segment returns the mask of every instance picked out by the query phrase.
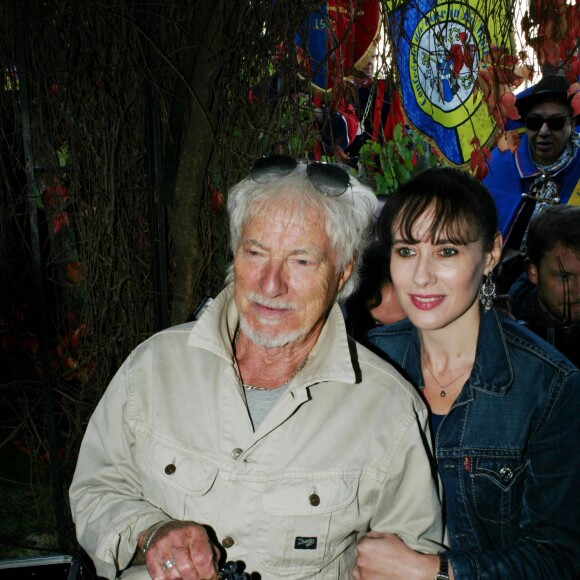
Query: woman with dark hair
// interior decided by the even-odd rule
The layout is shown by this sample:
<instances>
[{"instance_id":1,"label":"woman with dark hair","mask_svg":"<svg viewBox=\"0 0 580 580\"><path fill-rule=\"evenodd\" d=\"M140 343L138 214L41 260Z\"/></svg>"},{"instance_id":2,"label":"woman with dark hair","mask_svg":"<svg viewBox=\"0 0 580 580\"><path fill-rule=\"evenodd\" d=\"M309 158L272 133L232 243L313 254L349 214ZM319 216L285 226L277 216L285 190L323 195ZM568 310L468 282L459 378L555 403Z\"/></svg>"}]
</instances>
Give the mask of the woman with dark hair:
<instances>
[{"instance_id":1,"label":"woman with dark hair","mask_svg":"<svg viewBox=\"0 0 580 580\"><path fill-rule=\"evenodd\" d=\"M448 549L437 555L420 554L407 547L396 535L371 533L360 542L355 579L529 579L577 578L580 571L580 504L575 496L580 483L580 456L575 449L580 440L580 372L555 349L493 307L494 284L491 275L500 258L502 246L494 203L486 187L463 171L447 168L429 170L401 187L388 200L379 217L379 235L391 252L390 272L396 292L408 320L370 331L369 342L399 367L418 388L431 411L431 426L435 458L442 485Z\"/></svg>"}]
</instances>

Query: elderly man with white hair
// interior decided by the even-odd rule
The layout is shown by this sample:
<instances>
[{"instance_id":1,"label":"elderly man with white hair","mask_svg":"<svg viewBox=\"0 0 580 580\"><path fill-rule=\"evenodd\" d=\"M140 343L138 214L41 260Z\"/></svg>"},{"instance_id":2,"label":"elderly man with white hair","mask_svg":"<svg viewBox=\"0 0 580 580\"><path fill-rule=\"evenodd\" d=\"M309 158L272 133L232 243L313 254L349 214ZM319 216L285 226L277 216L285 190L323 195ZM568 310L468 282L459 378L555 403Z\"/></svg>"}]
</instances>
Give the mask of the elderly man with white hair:
<instances>
[{"instance_id":1,"label":"elderly man with white hair","mask_svg":"<svg viewBox=\"0 0 580 580\"><path fill-rule=\"evenodd\" d=\"M356 558L356 542L371 530L397 533L412 549L436 553L442 538L439 500L429 458L426 409L413 387L385 362L348 337L337 298L345 299L356 287L357 258L362 252L376 202L374 194L337 165L302 161L286 156L267 156L254 163L250 176L232 188L228 197L233 257L233 280L208 307L198 321L163 330L136 348L113 379L88 425L69 495L79 541L95 562L97 573L107 578L160 578L215 579L224 560L239 561L261 578L350 579Z\"/></svg>"}]
</instances>

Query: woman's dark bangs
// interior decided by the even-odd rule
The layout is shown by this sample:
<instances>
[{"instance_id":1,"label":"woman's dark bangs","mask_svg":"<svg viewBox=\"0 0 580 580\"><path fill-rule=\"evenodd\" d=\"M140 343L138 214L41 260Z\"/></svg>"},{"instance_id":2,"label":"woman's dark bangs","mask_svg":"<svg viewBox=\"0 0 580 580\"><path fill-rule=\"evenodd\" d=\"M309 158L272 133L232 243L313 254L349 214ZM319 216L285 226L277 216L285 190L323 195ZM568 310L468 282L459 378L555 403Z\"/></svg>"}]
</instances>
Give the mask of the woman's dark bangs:
<instances>
[{"instance_id":1,"label":"woman's dark bangs","mask_svg":"<svg viewBox=\"0 0 580 580\"><path fill-rule=\"evenodd\" d=\"M403 239L407 243L416 243L420 240L416 240L413 235L413 228L416 221L422 216L433 202L426 196L413 196L408 198L407 202L402 205L398 219L395 219L393 224L400 233Z\"/></svg>"},{"instance_id":2,"label":"woman's dark bangs","mask_svg":"<svg viewBox=\"0 0 580 580\"><path fill-rule=\"evenodd\" d=\"M453 204L453 200L437 197L423 196L415 197L402 207L400 217L397 221L399 231L406 243L416 243L422 240L416 240L413 234L414 225L423 214L432 211L433 215L431 226L427 234L431 244L437 244L441 239L456 245L465 245L475 241L479 238L477 226L470 216L466 215L465 211Z\"/></svg>"},{"instance_id":3,"label":"woman's dark bangs","mask_svg":"<svg viewBox=\"0 0 580 580\"><path fill-rule=\"evenodd\" d=\"M448 198L444 199L439 198L435 211L434 218L430 232L430 241L434 244L442 240L448 241L455 245L466 245L479 239L479 234L477 225L470 215L466 212L464 208L458 207L454 200Z\"/></svg>"}]
</instances>

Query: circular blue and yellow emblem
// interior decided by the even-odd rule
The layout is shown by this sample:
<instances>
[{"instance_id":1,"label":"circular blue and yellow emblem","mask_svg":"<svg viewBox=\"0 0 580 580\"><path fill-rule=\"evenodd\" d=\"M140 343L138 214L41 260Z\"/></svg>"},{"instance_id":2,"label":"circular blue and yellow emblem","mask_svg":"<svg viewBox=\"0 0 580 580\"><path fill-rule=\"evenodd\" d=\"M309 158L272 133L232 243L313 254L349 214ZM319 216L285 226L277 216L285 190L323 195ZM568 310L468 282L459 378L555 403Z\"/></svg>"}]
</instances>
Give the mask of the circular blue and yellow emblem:
<instances>
[{"instance_id":1,"label":"circular blue and yellow emblem","mask_svg":"<svg viewBox=\"0 0 580 580\"><path fill-rule=\"evenodd\" d=\"M408 2L394 14L392 30L399 30L399 36L395 39L403 108L410 123L428 137L436 148L452 163L459 165L467 163L473 149L472 140L476 136L483 147L494 135L495 126L480 92L475 90L478 73L490 51L490 41L493 37L493 21L483 18L477 10L475 2L441 2Z\"/></svg>"}]
</instances>

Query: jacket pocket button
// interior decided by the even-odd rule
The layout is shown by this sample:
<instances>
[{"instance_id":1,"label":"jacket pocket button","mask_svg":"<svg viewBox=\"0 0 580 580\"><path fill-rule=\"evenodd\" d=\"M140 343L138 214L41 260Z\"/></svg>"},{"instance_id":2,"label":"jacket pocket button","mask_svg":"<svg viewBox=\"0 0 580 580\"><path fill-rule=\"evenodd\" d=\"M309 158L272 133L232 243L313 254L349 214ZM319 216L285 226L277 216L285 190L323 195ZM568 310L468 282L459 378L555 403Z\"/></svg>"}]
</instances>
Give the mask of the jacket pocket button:
<instances>
[{"instance_id":1,"label":"jacket pocket button","mask_svg":"<svg viewBox=\"0 0 580 580\"><path fill-rule=\"evenodd\" d=\"M228 536L222 540L222 546L227 549L232 547L234 544L235 543L233 538L232 538Z\"/></svg>"},{"instance_id":2,"label":"jacket pocket button","mask_svg":"<svg viewBox=\"0 0 580 580\"><path fill-rule=\"evenodd\" d=\"M499 472L500 476L504 481L508 481L512 479L514 474L513 473L512 469L508 467L502 467Z\"/></svg>"},{"instance_id":3,"label":"jacket pocket button","mask_svg":"<svg viewBox=\"0 0 580 580\"><path fill-rule=\"evenodd\" d=\"M239 448L235 448L232 452L231 455L235 460L239 459L243 452L243 450Z\"/></svg>"},{"instance_id":4,"label":"jacket pocket button","mask_svg":"<svg viewBox=\"0 0 580 580\"><path fill-rule=\"evenodd\" d=\"M165 468L164 470L166 475L173 475L176 471L176 466L173 464L168 464Z\"/></svg>"},{"instance_id":5,"label":"jacket pocket button","mask_svg":"<svg viewBox=\"0 0 580 580\"><path fill-rule=\"evenodd\" d=\"M320 497L315 493L314 493L309 496L309 501L311 505L315 507L319 505L320 503Z\"/></svg>"}]
</instances>

